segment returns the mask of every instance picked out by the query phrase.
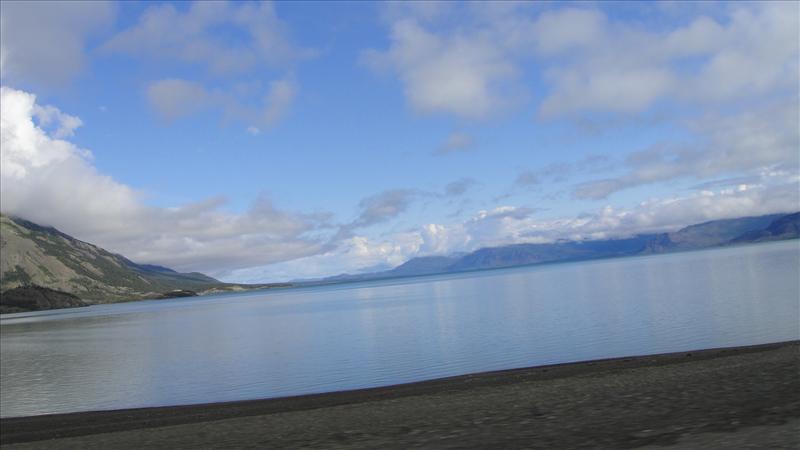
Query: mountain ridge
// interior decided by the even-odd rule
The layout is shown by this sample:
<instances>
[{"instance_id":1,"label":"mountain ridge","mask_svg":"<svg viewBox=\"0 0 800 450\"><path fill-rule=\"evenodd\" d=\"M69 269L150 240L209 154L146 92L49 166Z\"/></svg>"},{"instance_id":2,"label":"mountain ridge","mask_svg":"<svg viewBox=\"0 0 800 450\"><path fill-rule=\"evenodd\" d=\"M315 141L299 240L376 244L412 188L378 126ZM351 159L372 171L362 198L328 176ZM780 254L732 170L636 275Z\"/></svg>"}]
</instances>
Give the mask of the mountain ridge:
<instances>
[{"instance_id":1,"label":"mountain ridge","mask_svg":"<svg viewBox=\"0 0 800 450\"><path fill-rule=\"evenodd\" d=\"M427 256L412 258L391 270L353 275L343 274L314 281L310 283L328 283L397 278L401 277L452 273L550 263L676 252L750 243L800 238L800 212L714 220L686 226L674 232L642 234L624 238L576 241L558 241L553 243L535 244L522 243L496 247L483 247L460 257L442 256Z\"/></svg>"},{"instance_id":2,"label":"mountain ridge","mask_svg":"<svg viewBox=\"0 0 800 450\"><path fill-rule=\"evenodd\" d=\"M89 304L153 298L165 298L210 293L299 285L311 285L452 273L540 264L665 253L796 238L800 237L800 212L708 221L688 226L674 232L643 234L614 239L571 241L565 240L542 244L525 243L481 248L470 253L445 256L432 255L413 258L389 270L351 275L343 274L318 280L299 281L295 283L247 284L224 283L198 272L180 273L166 267L152 264L138 264L121 255L109 252L97 246L77 239L52 227L42 226L23 219L0 215L0 291L3 303L12 301L8 294L13 288L26 287L21 299L38 306L60 307L57 302L27 300L43 296L39 287L74 296ZM66 307L79 305L68 297L61 297Z\"/></svg>"},{"instance_id":3,"label":"mountain ridge","mask_svg":"<svg viewBox=\"0 0 800 450\"><path fill-rule=\"evenodd\" d=\"M248 285L225 283L198 272L180 273L166 267L149 264L138 264L120 255L75 238L52 227L44 226L16 217L0 215L0 290L5 301L10 302L12 294L5 295L16 287L40 287L76 296L88 303L109 303L119 301L170 297L172 293L207 292L241 290L276 286L265 284Z\"/></svg>"}]
</instances>

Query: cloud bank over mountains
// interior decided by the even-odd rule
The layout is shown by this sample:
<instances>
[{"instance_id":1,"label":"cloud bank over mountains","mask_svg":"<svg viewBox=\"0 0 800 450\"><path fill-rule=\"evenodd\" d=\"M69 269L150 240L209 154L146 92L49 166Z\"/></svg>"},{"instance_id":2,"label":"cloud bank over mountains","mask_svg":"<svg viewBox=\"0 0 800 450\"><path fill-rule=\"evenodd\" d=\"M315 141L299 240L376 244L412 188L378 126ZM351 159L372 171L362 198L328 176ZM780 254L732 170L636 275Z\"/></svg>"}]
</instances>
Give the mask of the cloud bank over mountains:
<instances>
[{"instance_id":1,"label":"cloud bank over mountains","mask_svg":"<svg viewBox=\"0 0 800 450\"><path fill-rule=\"evenodd\" d=\"M56 136L63 125L55 125L56 131L50 134L43 129L39 111L44 109L63 122L74 123L75 119L49 106L37 105L33 94L5 87L0 90L2 151L1 171L2 197L0 201L3 213L19 216L40 224L55 226L67 233L120 253L139 262L156 262L186 270L201 270L217 272L290 259L317 253L323 247L320 239L313 237L314 231L325 225L326 217L276 210L267 198L258 198L247 213L237 215L224 212L225 199L213 198L172 208L161 208L148 206L142 193L101 173L92 165L92 153Z\"/></svg>"},{"instance_id":2,"label":"cloud bank over mountains","mask_svg":"<svg viewBox=\"0 0 800 450\"><path fill-rule=\"evenodd\" d=\"M298 96L309 88L301 75L304 66L324 52L296 43L290 24L271 3L196 2L184 7L171 4L148 5L125 27L115 28L119 5L101 2L59 3L47 9L35 3L3 3L0 73L2 77L1 211L48 225L141 262L202 271L233 281L271 281L322 276L397 265L415 256L464 252L487 246L566 239L592 239L668 230L707 220L800 210L800 116L798 18L800 5L792 2L732 3L674 21L647 23L597 7L543 7L526 4L423 2L383 5L376 13L386 45L360 49L346 63L396 89L413 117L447 123L443 143L422 149L429 160L441 166L439 185L377 187L352 203L350 217L339 211L309 213L276 208L270 198L254 190L250 208L236 213L221 196L168 207L152 206L142 188L128 185L96 167L91 151L74 144L85 122L70 112L37 101L36 90L63 89L88 72L94 59L123 58L166 67L162 76L144 79L141 99L167 125L206 112L238 125L251 138L291 120ZM533 127L560 126L578 135L583 126L653 120L674 130L624 154L554 155L557 161L507 174L506 192L484 183L484 167L467 172L461 162L486 149L479 127L522 115ZM543 196L562 198L568 212L541 206ZM482 193L495 196L493 202L472 201ZM447 216L440 211L458 207L460 213ZM402 222L414 212L413 225Z\"/></svg>"}]
</instances>

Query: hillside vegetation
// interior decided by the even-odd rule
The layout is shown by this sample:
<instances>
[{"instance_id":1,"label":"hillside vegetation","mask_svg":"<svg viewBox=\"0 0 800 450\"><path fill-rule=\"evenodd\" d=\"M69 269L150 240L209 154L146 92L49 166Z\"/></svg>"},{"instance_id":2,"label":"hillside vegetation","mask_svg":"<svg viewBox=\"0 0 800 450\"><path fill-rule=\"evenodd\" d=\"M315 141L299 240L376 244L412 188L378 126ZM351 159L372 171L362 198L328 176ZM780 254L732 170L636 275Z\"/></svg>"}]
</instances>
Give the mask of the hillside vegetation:
<instances>
[{"instance_id":1,"label":"hillside vegetation","mask_svg":"<svg viewBox=\"0 0 800 450\"><path fill-rule=\"evenodd\" d=\"M109 252L97 246L76 239L51 227L44 227L22 219L0 215L0 291L5 292L21 286L39 286L74 295L89 303L103 303L146 298L163 298L172 292L185 291L195 292L237 290L270 286L266 285L239 285L224 283L200 273L182 273L160 266L137 264L120 255Z\"/></svg>"}]
</instances>

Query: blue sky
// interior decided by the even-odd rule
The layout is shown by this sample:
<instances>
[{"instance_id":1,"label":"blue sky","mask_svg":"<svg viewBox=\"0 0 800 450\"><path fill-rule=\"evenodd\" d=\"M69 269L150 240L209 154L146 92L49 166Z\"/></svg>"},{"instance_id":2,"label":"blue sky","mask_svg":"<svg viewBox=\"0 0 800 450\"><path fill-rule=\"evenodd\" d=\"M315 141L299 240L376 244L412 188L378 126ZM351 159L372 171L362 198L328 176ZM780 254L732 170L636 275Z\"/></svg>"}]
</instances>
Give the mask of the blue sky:
<instances>
[{"instance_id":1,"label":"blue sky","mask_svg":"<svg viewBox=\"0 0 800 450\"><path fill-rule=\"evenodd\" d=\"M798 210L798 3L789 2L602 2L564 3L174 2L2 2L3 162L2 211L44 223L139 261L204 272L232 281L276 281L392 267L414 256L463 252L490 245L611 237L672 229L703 220Z\"/></svg>"}]
</instances>

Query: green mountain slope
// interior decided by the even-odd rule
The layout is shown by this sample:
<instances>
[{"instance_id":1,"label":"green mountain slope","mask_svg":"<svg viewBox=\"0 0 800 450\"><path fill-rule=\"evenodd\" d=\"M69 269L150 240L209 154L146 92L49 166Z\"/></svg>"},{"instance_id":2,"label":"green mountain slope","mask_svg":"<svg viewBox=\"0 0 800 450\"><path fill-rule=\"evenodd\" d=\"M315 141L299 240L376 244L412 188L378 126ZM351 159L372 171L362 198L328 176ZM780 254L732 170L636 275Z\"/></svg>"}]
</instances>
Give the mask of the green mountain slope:
<instances>
[{"instance_id":1,"label":"green mountain slope","mask_svg":"<svg viewBox=\"0 0 800 450\"><path fill-rule=\"evenodd\" d=\"M125 300L162 297L166 293L176 290L204 291L213 289L226 290L256 286L242 286L227 284L200 273L179 273L165 267L137 264L120 255L109 252L99 247L76 239L53 228L45 227L17 218L0 216L0 291L8 291L19 286L35 285L75 295L84 300L93 303L104 303Z\"/></svg>"}]
</instances>

